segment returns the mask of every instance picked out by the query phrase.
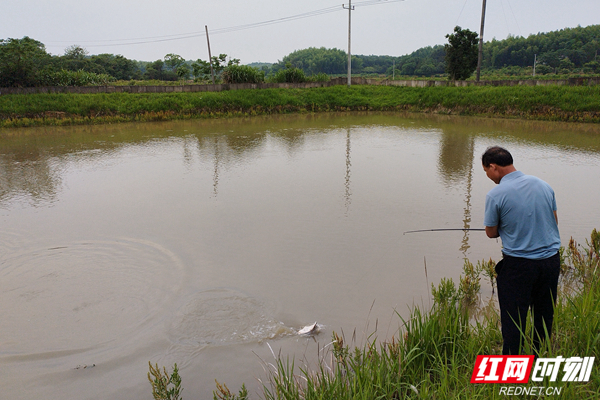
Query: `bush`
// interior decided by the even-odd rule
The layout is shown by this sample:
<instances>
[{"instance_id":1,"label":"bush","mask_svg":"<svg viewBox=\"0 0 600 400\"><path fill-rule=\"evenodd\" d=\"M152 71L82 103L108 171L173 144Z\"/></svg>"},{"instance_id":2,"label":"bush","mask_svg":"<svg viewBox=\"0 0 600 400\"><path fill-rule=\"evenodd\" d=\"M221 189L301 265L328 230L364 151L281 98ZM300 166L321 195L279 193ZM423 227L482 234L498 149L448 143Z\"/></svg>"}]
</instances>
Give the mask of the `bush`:
<instances>
[{"instance_id":1,"label":"bush","mask_svg":"<svg viewBox=\"0 0 600 400\"><path fill-rule=\"evenodd\" d=\"M308 81L313 82L326 82L330 81L330 76L325 73L317 73L319 74L309 76L307 79Z\"/></svg>"},{"instance_id":2,"label":"bush","mask_svg":"<svg viewBox=\"0 0 600 400\"><path fill-rule=\"evenodd\" d=\"M550 74L554 72L554 70L552 67L542 64L544 65L537 65L536 68L536 74L542 74L542 75L546 74Z\"/></svg>"},{"instance_id":3,"label":"bush","mask_svg":"<svg viewBox=\"0 0 600 400\"><path fill-rule=\"evenodd\" d=\"M273 78L273 81L279 83L302 83L308 80L303 70L299 68L294 68L289 65L286 68L278 71Z\"/></svg>"},{"instance_id":4,"label":"bush","mask_svg":"<svg viewBox=\"0 0 600 400\"><path fill-rule=\"evenodd\" d=\"M47 69L41 72L39 80L42 86L96 86L105 85L117 79L107 74L99 74L83 71L85 70L72 71L64 70L64 69L57 71Z\"/></svg>"},{"instance_id":5,"label":"bush","mask_svg":"<svg viewBox=\"0 0 600 400\"><path fill-rule=\"evenodd\" d=\"M594 73L600 73L600 63L596 61L592 61L585 64L584 67L587 71Z\"/></svg>"},{"instance_id":6,"label":"bush","mask_svg":"<svg viewBox=\"0 0 600 400\"><path fill-rule=\"evenodd\" d=\"M264 82L264 72L257 69L253 67L245 65L237 65L233 64L226 67L223 71L221 77L222 81L227 84L236 83L259 83Z\"/></svg>"}]
</instances>

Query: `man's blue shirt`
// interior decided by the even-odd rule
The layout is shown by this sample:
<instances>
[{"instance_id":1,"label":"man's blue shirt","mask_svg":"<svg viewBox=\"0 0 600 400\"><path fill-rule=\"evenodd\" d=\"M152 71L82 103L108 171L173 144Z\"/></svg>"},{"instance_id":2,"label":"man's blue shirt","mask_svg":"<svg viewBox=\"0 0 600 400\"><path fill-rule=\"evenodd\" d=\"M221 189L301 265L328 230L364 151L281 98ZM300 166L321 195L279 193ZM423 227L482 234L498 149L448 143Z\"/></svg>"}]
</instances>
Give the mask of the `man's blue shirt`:
<instances>
[{"instance_id":1,"label":"man's blue shirt","mask_svg":"<svg viewBox=\"0 0 600 400\"><path fill-rule=\"evenodd\" d=\"M560 247L560 237L554 213L557 209L554 191L546 182L534 176L526 175L518 170L504 176L498 185L488 192L486 197L485 208L484 225L490 227L498 226L499 234L502 240L504 254L511 256L532 259L543 259L548 258L556 254Z\"/></svg>"}]
</instances>

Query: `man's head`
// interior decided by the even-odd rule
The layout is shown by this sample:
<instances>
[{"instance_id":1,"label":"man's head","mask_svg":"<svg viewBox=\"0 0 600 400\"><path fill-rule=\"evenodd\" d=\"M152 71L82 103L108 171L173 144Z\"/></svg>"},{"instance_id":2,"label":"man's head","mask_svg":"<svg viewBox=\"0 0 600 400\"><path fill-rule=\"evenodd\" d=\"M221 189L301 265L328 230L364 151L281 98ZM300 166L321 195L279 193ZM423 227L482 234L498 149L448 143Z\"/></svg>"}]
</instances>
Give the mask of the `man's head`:
<instances>
[{"instance_id":1,"label":"man's head","mask_svg":"<svg viewBox=\"0 0 600 400\"><path fill-rule=\"evenodd\" d=\"M488 148L482 156L482 162L483 168L489 178L497 184L499 184L502 178L509 173L516 171L513 165L513 159L511 154L504 148L497 146L493 146Z\"/></svg>"},{"instance_id":2,"label":"man's head","mask_svg":"<svg viewBox=\"0 0 600 400\"><path fill-rule=\"evenodd\" d=\"M482 157L482 163L484 167L489 167L491 163L500 166L507 166L513 164L513 160L512 156L509 151L501 147L497 146L488 147Z\"/></svg>"}]
</instances>

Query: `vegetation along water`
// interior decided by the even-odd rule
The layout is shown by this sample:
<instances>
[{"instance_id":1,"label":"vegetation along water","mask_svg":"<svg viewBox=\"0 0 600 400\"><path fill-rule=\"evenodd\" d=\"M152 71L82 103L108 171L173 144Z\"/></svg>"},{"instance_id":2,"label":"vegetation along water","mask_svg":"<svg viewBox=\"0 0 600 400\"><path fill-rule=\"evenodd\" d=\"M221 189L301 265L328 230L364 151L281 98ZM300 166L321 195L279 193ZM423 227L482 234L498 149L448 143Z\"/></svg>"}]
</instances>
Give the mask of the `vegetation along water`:
<instances>
[{"instance_id":1,"label":"vegetation along water","mask_svg":"<svg viewBox=\"0 0 600 400\"><path fill-rule=\"evenodd\" d=\"M421 88L361 85L348 88L343 86L303 89L269 89L190 93L144 93L52 94L0 95L0 127L88 124L127 121L141 121L269 114L335 111L392 111L401 110L447 114L511 117L563 121L600 122L600 86L576 86L456 87L433 87Z\"/></svg>"}]
</instances>

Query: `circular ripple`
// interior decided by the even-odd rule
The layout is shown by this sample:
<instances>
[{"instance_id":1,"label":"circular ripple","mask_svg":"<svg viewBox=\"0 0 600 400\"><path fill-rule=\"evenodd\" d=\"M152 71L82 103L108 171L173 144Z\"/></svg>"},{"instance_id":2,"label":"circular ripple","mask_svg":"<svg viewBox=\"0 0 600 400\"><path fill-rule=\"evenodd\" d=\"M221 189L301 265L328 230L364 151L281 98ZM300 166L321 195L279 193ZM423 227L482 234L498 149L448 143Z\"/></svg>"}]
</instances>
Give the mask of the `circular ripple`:
<instances>
[{"instance_id":1,"label":"circular ripple","mask_svg":"<svg viewBox=\"0 0 600 400\"><path fill-rule=\"evenodd\" d=\"M229 289L214 289L198 293L192 300L178 310L172 319L169 331L170 339L175 345L199 349L209 346L217 346L240 343L259 342L293 333L293 329L285 327L283 323L275 320L271 315L272 313L267 306L258 300L236 291Z\"/></svg>"},{"instance_id":2,"label":"circular ripple","mask_svg":"<svg viewBox=\"0 0 600 400\"><path fill-rule=\"evenodd\" d=\"M41 247L31 250L12 251L10 255L0 258L0 313L3 319L0 329L3 350L10 354L44 352L59 349L83 348L108 342L125 340L151 322L172 300L183 279L181 263L174 254L154 243L130 239L80 242Z\"/></svg>"}]
</instances>

